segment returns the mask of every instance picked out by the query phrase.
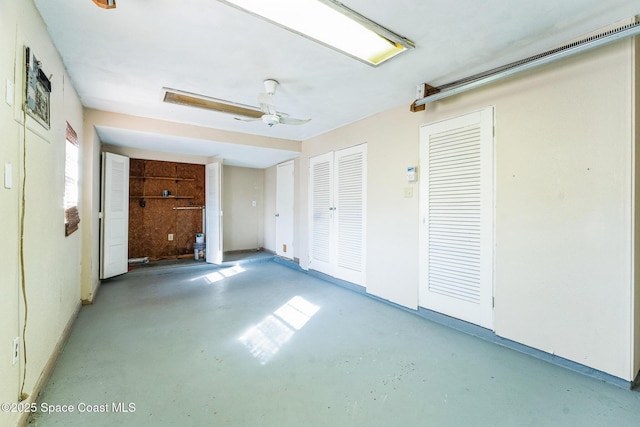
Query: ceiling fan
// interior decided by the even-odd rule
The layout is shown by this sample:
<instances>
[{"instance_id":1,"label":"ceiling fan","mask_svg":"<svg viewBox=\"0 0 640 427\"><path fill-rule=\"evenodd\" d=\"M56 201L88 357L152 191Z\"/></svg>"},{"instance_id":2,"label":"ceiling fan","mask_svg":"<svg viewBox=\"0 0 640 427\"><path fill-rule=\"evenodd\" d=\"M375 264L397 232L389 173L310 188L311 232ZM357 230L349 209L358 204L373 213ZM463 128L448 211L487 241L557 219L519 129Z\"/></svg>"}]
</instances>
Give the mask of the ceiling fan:
<instances>
[{"instance_id":1,"label":"ceiling fan","mask_svg":"<svg viewBox=\"0 0 640 427\"><path fill-rule=\"evenodd\" d=\"M260 108L263 113L259 118L236 118L236 120L247 121L252 121L261 120L269 126L271 127L277 124L296 125L301 125L310 121L312 119L299 119L290 117L288 114L279 112L277 111L272 99L278 85L278 81L271 79L264 80L265 92L258 95L258 100Z\"/></svg>"},{"instance_id":2,"label":"ceiling fan","mask_svg":"<svg viewBox=\"0 0 640 427\"><path fill-rule=\"evenodd\" d=\"M312 119L298 119L290 117L288 114L277 111L272 99L278 85L278 81L271 79L264 80L265 92L258 95L259 108L233 102L169 88L163 88L164 92L163 102L206 109L230 114L234 115L236 120L247 121L262 121L271 127L276 124L301 125L310 121Z\"/></svg>"}]
</instances>

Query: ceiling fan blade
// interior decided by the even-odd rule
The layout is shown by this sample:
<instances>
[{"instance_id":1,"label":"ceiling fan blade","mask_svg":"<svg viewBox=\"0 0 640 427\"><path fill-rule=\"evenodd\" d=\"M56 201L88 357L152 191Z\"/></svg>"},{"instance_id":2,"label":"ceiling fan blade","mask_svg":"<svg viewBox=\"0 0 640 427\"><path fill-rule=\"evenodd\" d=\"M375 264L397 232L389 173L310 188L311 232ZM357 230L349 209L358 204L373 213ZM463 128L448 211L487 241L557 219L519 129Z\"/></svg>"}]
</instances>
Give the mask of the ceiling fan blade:
<instances>
[{"instance_id":1,"label":"ceiling fan blade","mask_svg":"<svg viewBox=\"0 0 640 427\"><path fill-rule=\"evenodd\" d=\"M260 119L263 112L254 107L223 100L176 90L167 88L164 88L165 92L163 102L205 109L214 111Z\"/></svg>"},{"instance_id":2,"label":"ceiling fan blade","mask_svg":"<svg viewBox=\"0 0 640 427\"><path fill-rule=\"evenodd\" d=\"M234 117L235 120L247 122L260 121L261 121L261 117L257 118L244 118Z\"/></svg>"},{"instance_id":3,"label":"ceiling fan blade","mask_svg":"<svg viewBox=\"0 0 640 427\"><path fill-rule=\"evenodd\" d=\"M299 119L281 115L280 118L280 122L281 124L294 125L301 125L309 122L312 119Z\"/></svg>"},{"instance_id":4,"label":"ceiling fan blade","mask_svg":"<svg viewBox=\"0 0 640 427\"><path fill-rule=\"evenodd\" d=\"M277 112L272 100L272 95L267 93L260 93L258 96L258 101L262 110L266 114L270 114L274 115L278 113Z\"/></svg>"}]
</instances>

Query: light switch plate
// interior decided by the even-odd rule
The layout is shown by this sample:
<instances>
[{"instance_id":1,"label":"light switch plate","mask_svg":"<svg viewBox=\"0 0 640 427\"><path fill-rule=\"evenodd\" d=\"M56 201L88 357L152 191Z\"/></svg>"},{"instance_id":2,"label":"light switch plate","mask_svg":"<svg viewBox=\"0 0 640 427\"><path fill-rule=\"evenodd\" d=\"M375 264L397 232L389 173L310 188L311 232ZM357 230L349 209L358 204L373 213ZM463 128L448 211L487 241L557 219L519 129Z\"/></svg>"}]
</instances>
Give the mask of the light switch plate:
<instances>
[{"instance_id":1,"label":"light switch plate","mask_svg":"<svg viewBox=\"0 0 640 427\"><path fill-rule=\"evenodd\" d=\"M8 80L6 80L6 99L5 97L6 103L10 106L14 105L13 104L14 96L14 85L12 81Z\"/></svg>"},{"instance_id":2,"label":"light switch plate","mask_svg":"<svg viewBox=\"0 0 640 427\"><path fill-rule=\"evenodd\" d=\"M5 163L4 172L4 185L6 189L11 189L12 187L12 167L11 163Z\"/></svg>"}]
</instances>

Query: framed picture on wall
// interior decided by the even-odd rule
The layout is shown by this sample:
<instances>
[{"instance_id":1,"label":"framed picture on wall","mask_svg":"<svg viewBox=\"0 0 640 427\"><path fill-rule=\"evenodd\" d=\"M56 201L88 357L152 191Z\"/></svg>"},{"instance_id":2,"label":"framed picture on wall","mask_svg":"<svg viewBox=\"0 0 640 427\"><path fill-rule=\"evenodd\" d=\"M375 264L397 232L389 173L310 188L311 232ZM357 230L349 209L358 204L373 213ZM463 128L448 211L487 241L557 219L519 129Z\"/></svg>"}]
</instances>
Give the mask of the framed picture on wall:
<instances>
[{"instance_id":1,"label":"framed picture on wall","mask_svg":"<svg viewBox=\"0 0 640 427\"><path fill-rule=\"evenodd\" d=\"M25 63L26 67L25 86L25 103L26 113L33 118L42 126L46 129L50 129L50 104L51 82L44 71L41 63L35 56L29 47L25 47Z\"/></svg>"}]
</instances>

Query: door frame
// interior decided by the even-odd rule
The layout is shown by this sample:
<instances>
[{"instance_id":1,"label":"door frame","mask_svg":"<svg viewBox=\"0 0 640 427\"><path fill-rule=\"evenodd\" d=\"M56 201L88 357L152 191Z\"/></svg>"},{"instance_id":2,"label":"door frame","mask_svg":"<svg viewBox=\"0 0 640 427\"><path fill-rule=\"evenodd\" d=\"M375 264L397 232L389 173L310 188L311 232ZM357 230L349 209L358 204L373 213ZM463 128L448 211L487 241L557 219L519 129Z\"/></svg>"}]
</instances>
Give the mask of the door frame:
<instances>
[{"instance_id":1,"label":"door frame","mask_svg":"<svg viewBox=\"0 0 640 427\"><path fill-rule=\"evenodd\" d=\"M294 221L295 199L295 165L293 160L291 160L277 165L276 172L276 210L275 219L276 223L275 230L275 235L276 255L289 259L293 259L294 249ZM282 205L284 195L285 198L285 206Z\"/></svg>"},{"instance_id":2,"label":"door frame","mask_svg":"<svg viewBox=\"0 0 640 427\"><path fill-rule=\"evenodd\" d=\"M220 264L223 262L223 231L222 188L222 172L223 168L222 161L216 161L205 165L205 220L206 224L205 231L205 240L206 244L205 259L207 263Z\"/></svg>"},{"instance_id":3,"label":"door frame","mask_svg":"<svg viewBox=\"0 0 640 427\"><path fill-rule=\"evenodd\" d=\"M422 172L422 183L420 187L420 226L419 259L419 294L418 305L492 330L494 326L494 317L495 249L495 142L494 134L495 118L494 108L491 106L474 112L420 126L420 168ZM449 307L446 297L429 291L429 233L429 214L428 207L429 193L428 138L430 133L437 133L451 127L469 125L473 123L480 123L480 157L481 219L480 244L481 250L479 300L477 306L462 303L456 308Z\"/></svg>"}]
</instances>

